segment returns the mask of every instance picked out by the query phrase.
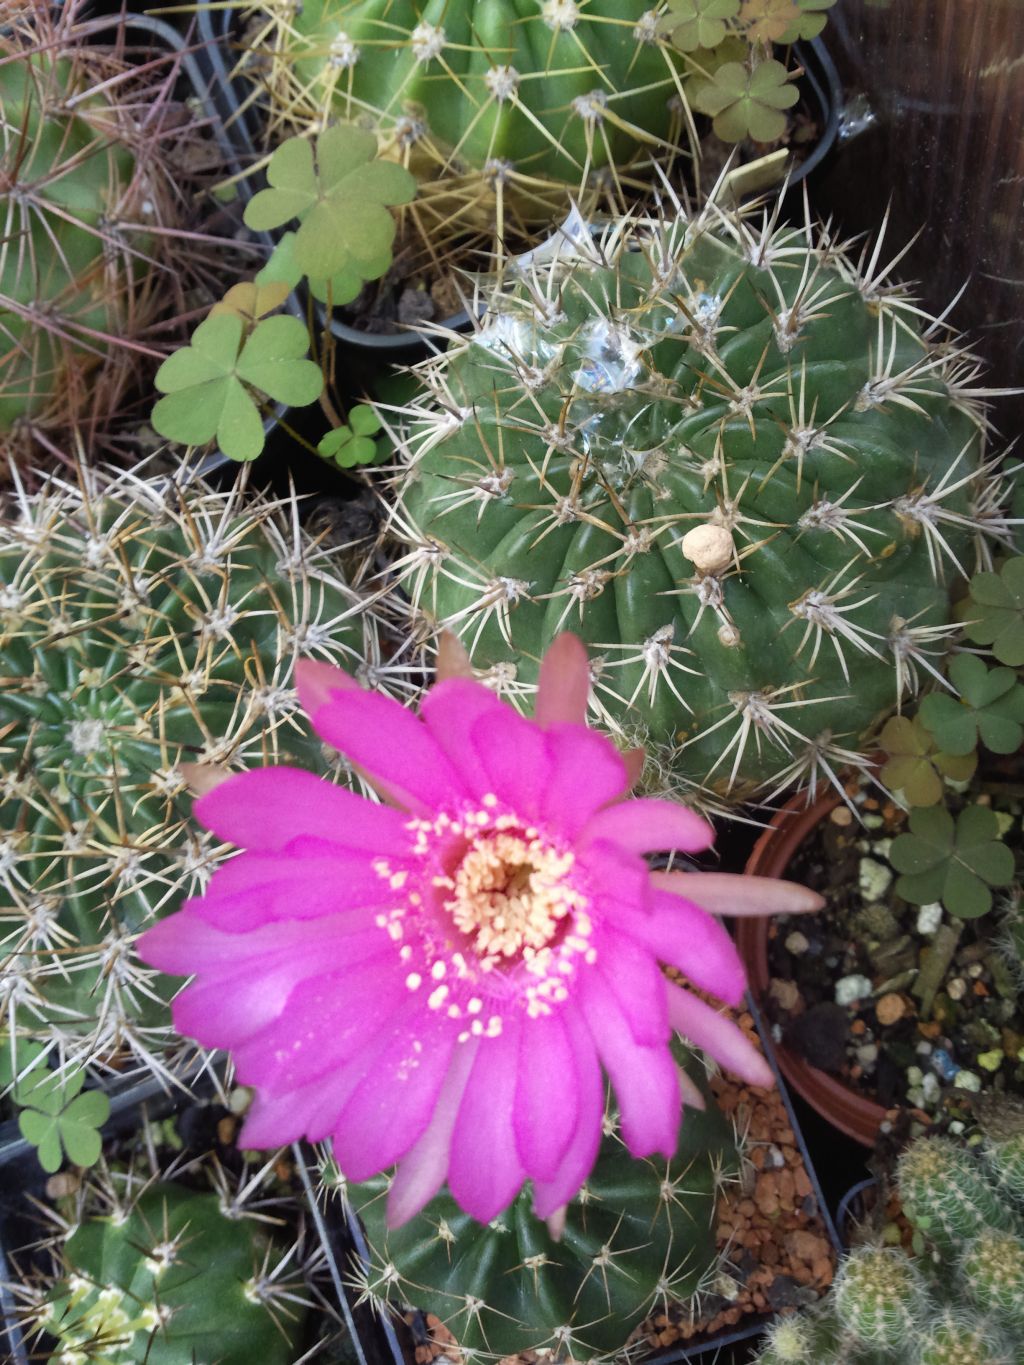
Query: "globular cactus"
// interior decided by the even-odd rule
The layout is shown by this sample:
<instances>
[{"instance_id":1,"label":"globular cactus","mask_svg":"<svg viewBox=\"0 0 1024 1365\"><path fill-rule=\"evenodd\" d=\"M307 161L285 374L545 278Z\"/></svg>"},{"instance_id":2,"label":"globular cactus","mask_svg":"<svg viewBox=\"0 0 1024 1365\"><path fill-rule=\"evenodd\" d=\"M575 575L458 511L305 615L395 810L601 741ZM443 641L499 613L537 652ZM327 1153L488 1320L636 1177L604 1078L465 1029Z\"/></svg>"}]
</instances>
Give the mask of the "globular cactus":
<instances>
[{"instance_id":1,"label":"globular cactus","mask_svg":"<svg viewBox=\"0 0 1024 1365\"><path fill-rule=\"evenodd\" d=\"M841 1266L834 1290L836 1314L841 1325L858 1342L870 1347L883 1347L894 1352L906 1348L918 1335L926 1301L926 1291L922 1278L913 1263L899 1250L887 1248L866 1248L849 1256Z\"/></svg>"},{"instance_id":2,"label":"globular cactus","mask_svg":"<svg viewBox=\"0 0 1024 1365\"><path fill-rule=\"evenodd\" d=\"M570 195L589 194L595 180L614 194L641 163L646 180L652 159L665 159L692 121L682 99L681 60L658 30L657 7L644 0L474 0L455 6L444 0L305 0L300 6L266 5L253 70L269 90L271 126L305 127L341 118L374 128L383 149L408 165L422 185L414 214L429 234L457 232L494 223L502 239L508 227L551 221L567 209Z\"/></svg>"},{"instance_id":3,"label":"globular cactus","mask_svg":"<svg viewBox=\"0 0 1024 1365\"><path fill-rule=\"evenodd\" d=\"M674 1161L634 1160L616 1134L615 1115L609 1110L599 1157L584 1187L568 1207L561 1238L556 1242L530 1210L531 1191L522 1191L507 1211L485 1227L473 1220L443 1191L420 1214L397 1230L386 1229L384 1210L389 1181L385 1175L359 1185L347 1185L329 1162L324 1182L341 1192L365 1226L372 1260L355 1271L361 1294L375 1302L405 1301L439 1315L463 1350L487 1358L548 1349L582 1360L616 1355L632 1331L656 1305L687 1300L704 1288L716 1265L715 1206L721 1186L737 1169L734 1135L721 1115L711 1107L706 1112L688 1109Z\"/></svg>"},{"instance_id":4,"label":"globular cactus","mask_svg":"<svg viewBox=\"0 0 1024 1365\"><path fill-rule=\"evenodd\" d=\"M1007 538L997 463L985 455L986 422L970 359L937 322L920 331L920 310L878 267L878 250L858 262L826 232L744 222L711 205L695 216L615 222L597 239L568 237L494 296L476 331L419 368L422 394L400 415L407 433L392 522L406 549L396 562L402 585L430 630L444 625L460 633L476 665L531 686L545 645L564 627L581 635L591 650L596 710L603 723L655 748L679 779L733 800L827 777L863 756L874 723L937 674L953 625L950 586L988 552L986 535Z\"/></svg>"},{"instance_id":5,"label":"globular cactus","mask_svg":"<svg viewBox=\"0 0 1024 1365\"><path fill-rule=\"evenodd\" d=\"M140 367L168 337L168 313L183 314L206 251L188 216L192 212L183 157L199 144L195 133L173 125L168 99L176 77L172 53L133 65L123 49L85 31L82 0L56 7L40 4L7 6L0 36L0 183L5 215L0 268L0 441L5 453L34 454L64 446L63 432L73 428L94 446ZM160 336L148 331L160 319Z\"/></svg>"},{"instance_id":6,"label":"globular cactus","mask_svg":"<svg viewBox=\"0 0 1024 1365\"><path fill-rule=\"evenodd\" d=\"M123 1065L133 1054L159 1070L161 1050L174 1037L166 1004L177 984L144 967L135 956L133 941L146 925L201 889L226 849L192 821L182 763L215 764L230 769L288 761L348 781L336 757L325 753L299 713L291 677L295 659L309 654L372 676L379 649L375 616L338 572L336 554L322 549L300 527L296 503L243 495L244 480L227 492L124 474L112 480L95 473L75 488L55 480L36 495L23 494L0 527L0 873L4 904L0 999L17 1036L34 1036L81 1062Z\"/></svg>"},{"instance_id":7,"label":"globular cactus","mask_svg":"<svg viewBox=\"0 0 1024 1365\"><path fill-rule=\"evenodd\" d=\"M291 1305L299 1300L276 1282L275 1272L287 1249L264 1220L226 1208L217 1194L196 1191L174 1182L157 1182L115 1215L87 1214L60 1249L64 1275L50 1289L39 1327L60 1344L54 1359L72 1365L102 1360L107 1365L180 1365L184 1362L216 1361L220 1365L250 1365L256 1358L267 1365L289 1365L297 1358L296 1337L304 1312L276 1312L275 1297L289 1297Z\"/></svg>"},{"instance_id":8,"label":"globular cactus","mask_svg":"<svg viewBox=\"0 0 1024 1365\"><path fill-rule=\"evenodd\" d=\"M902 1207L914 1230L915 1258L896 1248L864 1246L850 1252L841 1266L832 1295L811 1312L778 1329L784 1345L788 1334L795 1343L814 1342L814 1365L1020 1365L1024 1327L1024 1191L1015 1185L1024 1139L1019 1136L988 1140L978 1152L941 1137L918 1139L902 1154L896 1178ZM757 1365L795 1365L804 1357L780 1352L773 1333Z\"/></svg>"}]
</instances>

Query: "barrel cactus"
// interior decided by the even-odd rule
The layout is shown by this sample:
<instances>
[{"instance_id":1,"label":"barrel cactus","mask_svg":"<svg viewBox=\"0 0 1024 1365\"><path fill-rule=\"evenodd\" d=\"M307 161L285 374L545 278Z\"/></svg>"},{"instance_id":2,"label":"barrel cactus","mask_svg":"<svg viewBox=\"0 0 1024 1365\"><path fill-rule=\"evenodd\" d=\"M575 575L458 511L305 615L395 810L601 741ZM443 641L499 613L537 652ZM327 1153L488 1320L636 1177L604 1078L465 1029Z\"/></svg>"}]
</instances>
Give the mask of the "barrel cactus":
<instances>
[{"instance_id":1,"label":"barrel cactus","mask_svg":"<svg viewBox=\"0 0 1024 1365\"><path fill-rule=\"evenodd\" d=\"M348 1186L328 1161L324 1181L339 1192L363 1222L372 1251L370 1263L357 1270L362 1293L373 1301L407 1301L441 1317L463 1351L497 1358L536 1348L588 1360L616 1355L636 1326L658 1305L687 1300L705 1288L717 1264L715 1211L718 1192L736 1172L737 1152L734 1134L717 1109L688 1109L672 1163L632 1159L616 1132L615 1114L609 1109L599 1157L584 1187L567 1209L559 1241L531 1211L532 1193L522 1191L502 1217L485 1226L473 1221L444 1190L418 1215L399 1229L388 1230L384 1219L388 1177Z\"/></svg>"},{"instance_id":2,"label":"barrel cactus","mask_svg":"<svg viewBox=\"0 0 1024 1365\"><path fill-rule=\"evenodd\" d=\"M3 888L2 1011L18 1037L34 1036L79 1061L123 1065L132 1053L159 1069L161 1049L172 1036L166 1003L175 985L143 967L134 955L133 940L146 924L201 888L226 849L192 823L183 763L217 764L233 769L289 759L344 781L346 776L305 727L291 686L293 661L306 654L367 671L362 661L376 658L375 618L336 570L336 553L323 550L299 527L296 504L242 495L244 482L226 493L123 475L111 481L93 474L78 489L55 481L36 495L22 493L12 518L0 521L0 878Z\"/></svg>"},{"instance_id":3,"label":"barrel cactus","mask_svg":"<svg viewBox=\"0 0 1024 1365\"><path fill-rule=\"evenodd\" d=\"M595 178L613 188L635 165L672 154L686 123L678 56L658 29L657 7L646 0L473 0L454 6L446 0L305 0L301 6L267 5L265 32L270 32L254 69L269 85L272 125L302 126L335 118L370 123L382 142L413 169L423 188L416 211L431 234L493 223L503 237L505 212L510 226L550 221Z\"/></svg>"},{"instance_id":4,"label":"barrel cactus","mask_svg":"<svg viewBox=\"0 0 1024 1365\"><path fill-rule=\"evenodd\" d=\"M995 461L984 452L987 423L968 359L937 322L920 331L920 310L871 258L858 262L826 233L729 217L712 205L698 216L613 223L597 238L567 238L497 291L475 331L420 368L421 392L395 425L406 433L392 522L405 547L396 569L428 633L442 625L459 631L476 664L530 687L546 644L563 627L579 633L591 649L596 705L603 723L648 746L678 781L732 800L815 780L861 761L874 723L939 673L952 624L950 587L1008 533Z\"/></svg>"},{"instance_id":5,"label":"barrel cactus","mask_svg":"<svg viewBox=\"0 0 1024 1365\"><path fill-rule=\"evenodd\" d=\"M167 53L142 67L129 61L123 50L83 31L80 0L58 7L41 5L8 6L0 36L0 184L5 206L4 247L0 260L0 444L5 454L51 451L66 429L77 428L94 441L156 343L146 330L170 311L185 312L187 293L203 254L202 240L192 232L188 259L179 256L187 200L177 183L185 173L171 158L196 145L189 132L171 128L166 106L173 56Z\"/></svg>"}]
</instances>

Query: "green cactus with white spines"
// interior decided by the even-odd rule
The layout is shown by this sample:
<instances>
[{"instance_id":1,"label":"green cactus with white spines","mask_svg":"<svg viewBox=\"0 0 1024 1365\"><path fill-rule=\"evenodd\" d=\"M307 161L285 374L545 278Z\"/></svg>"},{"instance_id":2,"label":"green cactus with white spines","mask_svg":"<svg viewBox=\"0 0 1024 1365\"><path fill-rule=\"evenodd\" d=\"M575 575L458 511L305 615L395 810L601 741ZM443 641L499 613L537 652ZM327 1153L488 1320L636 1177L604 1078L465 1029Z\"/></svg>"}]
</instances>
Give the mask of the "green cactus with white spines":
<instances>
[{"instance_id":1,"label":"green cactus with white spines","mask_svg":"<svg viewBox=\"0 0 1024 1365\"><path fill-rule=\"evenodd\" d=\"M610 1109L598 1159L583 1188L568 1207L560 1240L555 1241L531 1211L532 1192L522 1191L507 1211L487 1226L474 1222L443 1190L420 1214L396 1230L385 1225L386 1176L348 1186L330 1161L325 1162L324 1184L341 1194L364 1223L371 1252L371 1264L356 1266L353 1278L363 1296L383 1308L385 1302L407 1301L441 1317L469 1359L491 1359L533 1349L559 1351L578 1359L606 1359L619 1353L630 1334L650 1312L671 1302L687 1301L705 1289L717 1265L714 1210L720 1189L735 1176L737 1156L735 1137L724 1118L711 1105L705 1113L688 1108L673 1162L632 1159L617 1134L614 1114Z\"/></svg>"},{"instance_id":2,"label":"green cactus with white spines","mask_svg":"<svg viewBox=\"0 0 1024 1365\"><path fill-rule=\"evenodd\" d=\"M355 669L377 657L376 617L336 570L334 558L301 530L295 503L242 495L245 480L223 494L202 485L149 482L128 474L112 480L91 474L78 489L55 482L38 494L21 494L16 516L0 523L0 883L3 887L2 1005L18 1036L36 1036L75 1060L102 1064L128 1052L157 1070L174 1035L166 1005L177 984L144 967L134 955L133 940L153 918L175 910L186 894L198 894L227 848L193 823L182 763L215 764L234 769L288 760L347 781L335 757L326 755L298 709L291 676L295 659L307 654Z\"/></svg>"},{"instance_id":3,"label":"green cactus with white spines","mask_svg":"<svg viewBox=\"0 0 1024 1365\"><path fill-rule=\"evenodd\" d=\"M582 635L591 651L595 710L601 722L655 748L680 779L732 800L834 775L844 765L861 762L874 723L938 672L951 633L950 586L1008 532L995 462L984 455L986 420L959 348L920 335L917 308L869 261L861 268L827 235L733 219L711 205L696 218L615 222L594 242L580 234L494 295L475 332L419 368L422 395L399 415L407 433L391 524L406 546L395 566L427 633L443 625L459 631L478 669L503 670L529 687L548 642L563 627Z\"/></svg>"},{"instance_id":4,"label":"green cactus with white spines","mask_svg":"<svg viewBox=\"0 0 1024 1365\"><path fill-rule=\"evenodd\" d=\"M657 29L657 8L642 0L471 0L455 6L447 0L308 0L291 10L268 4L254 75L268 87L272 127L283 123L297 130L339 119L373 127L384 150L407 163L422 185L413 213L428 236L450 235L478 228L495 228L500 242L509 228L556 221L568 208L570 195L595 194L595 181L613 193L638 175L649 182L651 161L670 157L692 122L682 98L681 60Z\"/></svg>"},{"instance_id":5,"label":"green cactus with white spines","mask_svg":"<svg viewBox=\"0 0 1024 1365\"><path fill-rule=\"evenodd\" d=\"M771 1334L757 1365L796 1365L805 1358L817 1365L1020 1365L1024 1343L1024 1190L1017 1183L1024 1137L989 1137L977 1151L940 1137L919 1138L902 1155L896 1172L901 1207L914 1228L915 1258L898 1249L865 1245L850 1252L841 1266L833 1293L816 1308ZM794 1344L788 1354L776 1344L781 1334L783 1349L790 1334ZM804 1346L813 1350L804 1358L796 1350Z\"/></svg>"},{"instance_id":6,"label":"green cactus with white spines","mask_svg":"<svg viewBox=\"0 0 1024 1365\"><path fill-rule=\"evenodd\" d=\"M120 48L82 26L84 0L70 0L66 5L7 5L0 37L0 180L5 216L0 262L0 443L6 455L53 454L65 431L80 430L95 443L147 356L172 333L150 336L147 330L173 308L182 313L206 251L200 233L184 233L189 195L176 157L196 135L161 118L173 72L170 53L139 67ZM188 236L188 255L179 250Z\"/></svg>"}]
</instances>

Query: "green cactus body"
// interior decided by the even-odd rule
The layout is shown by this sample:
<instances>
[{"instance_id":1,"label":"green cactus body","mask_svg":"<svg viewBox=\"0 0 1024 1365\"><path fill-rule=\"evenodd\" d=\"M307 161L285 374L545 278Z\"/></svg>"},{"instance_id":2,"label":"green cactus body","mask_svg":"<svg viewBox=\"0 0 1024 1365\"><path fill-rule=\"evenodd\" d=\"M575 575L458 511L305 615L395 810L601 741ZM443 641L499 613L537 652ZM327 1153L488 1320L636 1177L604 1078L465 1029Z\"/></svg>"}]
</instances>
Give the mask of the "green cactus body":
<instances>
[{"instance_id":1,"label":"green cactus body","mask_svg":"<svg viewBox=\"0 0 1024 1365\"><path fill-rule=\"evenodd\" d=\"M1000 1320L1024 1328L1024 1240L1013 1232L985 1229L965 1247L961 1265L973 1298L983 1310L992 1313Z\"/></svg>"},{"instance_id":2,"label":"green cactus body","mask_svg":"<svg viewBox=\"0 0 1024 1365\"><path fill-rule=\"evenodd\" d=\"M476 333L421 369L423 393L411 409L405 471L397 483L394 524L410 548L399 564L404 587L429 625L457 629L480 669L500 670L528 689L546 645L561 628L579 633L590 647L599 715L630 738L654 742L681 778L732 797L829 772L853 759L872 724L926 676L950 623L949 582L971 558L970 533L1006 525L975 507L982 448L982 418L947 359L920 336L899 292L860 272L833 243L790 229L763 232L708 209L702 218L612 226L601 243L558 251L494 297Z\"/></svg>"},{"instance_id":3,"label":"green cactus body","mask_svg":"<svg viewBox=\"0 0 1024 1365\"><path fill-rule=\"evenodd\" d=\"M962 1316L947 1311L942 1316L938 1324L927 1331L920 1343L917 1365L1011 1365L1011 1356L1005 1351L997 1333Z\"/></svg>"},{"instance_id":4,"label":"green cactus body","mask_svg":"<svg viewBox=\"0 0 1024 1365\"><path fill-rule=\"evenodd\" d=\"M19 419L39 417L60 396L69 352L86 368L94 366L105 347L100 335L119 335L122 325L123 266L104 241L105 224L122 216L138 222L143 194L131 190L136 161L130 150L111 136L111 109L102 96L84 100L70 114L64 102L81 85L71 61L36 54L0 63L0 102L6 114L0 138L3 143L8 209L15 223L8 223L7 238L20 240L17 250L9 244L0 258L0 327L6 359L0 373L0 433L8 432Z\"/></svg>"},{"instance_id":5,"label":"green cactus body","mask_svg":"<svg viewBox=\"0 0 1024 1365\"><path fill-rule=\"evenodd\" d=\"M64 1276L50 1292L43 1328L60 1342L60 1352L52 1358L66 1365L84 1365L101 1360L107 1365L215 1365L250 1365L257 1359L265 1365L289 1365L296 1358L295 1341L303 1315L293 1313L290 1320L271 1313L261 1289L283 1255L260 1220L228 1216L216 1194L195 1192L170 1182L151 1185L124 1217L96 1217L81 1223L64 1244Z\"/></svg>"},{"instance_id":6,"label":"green cactus body","mask_svg":"<svg viewBox=\"0 0 1024 1365\"><path fill-rule=\"evenodd\" d=\"M1014 1224L1014 1214L1006 1199L988 1178L980 1162L968 1151L949 1139L937 1137L918 1140L901 1157L898 1168L898 1182L901 1201L907 1217L929 1242L946 1255L958 1254L967 1240L976 1238L987 1229L1010 1230Z\"/></svg>"},{"instance_id":7,"label":"green cactus body","mask_svg":"<svg viewBox=\"0 0 1024 1365\"><path fill-rule=\"evenodd\" d=\"M1017 1202L1024 1212L1024 1134L1018 1133L1017 1135L991 1142L988 1151L990 1163L995 1172L1000 1190Z\"/></svg>"},{"instance_id":8,"label":"green cactus body","mask_svg":"<svg viewBox=\"0 0 1024 1365\"><path fill-rule=\"evenodd\" d=\"M927 1301L924 1285L913 1264L899 1251L886 1248L863 1248L850 1254L842 1265L835 1289L835 1308L841 1324L860 1344L897 1351L913 1342L919 1330Z\"/></svg>"},{"instance_id":9,"label":"green cactus body","mask_svg":"<svg viewBox=\"0 0 1024 1365\"><path fill-rule=\"evenodd\" d=\"M597 1162L583 1189L568 1208L563 1236L556 1243L530 1211L531 1193L523 1191L505 1213L485 1227L471 1220L444 1191L410 1222L390 1232L385 1225L386 1176L346 1189L346 1195L366 1227L373 1260L365 1272L365 1291L374 1298L400 1297L439 1315L464 1350L499 1356L549 1348L583 1359L618 1352L629 1334L656 1304L691 1298L715 1266L715 1204L724 1175L734 1169L735 1149L726 1120L711 1107L704 1113L688 1108L672 1163L631 1159L609 1119Z\"/></svg>"},{"instance_id":10,"label":"green cactus body","mask_svg":"<svg viewBox=\"0 0 1024 1365\"><path fill-rule=\"evenodd\" d=\"M198 893L226 849L193 823L181 762L218 764L230 769L289 761L343 778L306 726L291 684L294 661L305 653L352 666L374 654L372 615L353 617L361 602L281 505L214 492L200 484L165 490L128 475L101 490L50 490L22 501L22 519L0 523L0 744L0 872L5 889L5 997L20 1034L38 1034L85 1061L101 1059L127 1046L146 1058L156 1042L172 1037L164 1003L177 984L144 968L133 955L133 938L155 917L174 910L187 893Z\"/></svg>"}]
</instances>

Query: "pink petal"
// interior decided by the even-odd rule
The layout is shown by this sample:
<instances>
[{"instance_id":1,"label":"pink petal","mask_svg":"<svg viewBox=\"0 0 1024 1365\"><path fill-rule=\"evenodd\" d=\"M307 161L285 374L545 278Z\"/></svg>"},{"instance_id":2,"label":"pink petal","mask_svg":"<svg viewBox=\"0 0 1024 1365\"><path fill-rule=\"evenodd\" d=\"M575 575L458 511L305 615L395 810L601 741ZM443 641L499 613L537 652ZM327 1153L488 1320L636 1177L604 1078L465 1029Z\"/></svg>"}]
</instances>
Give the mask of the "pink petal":
<instances>
[{"instance_id":1,"label":"pink petal","mask_svg":"<svg viewBox=\"0 0 1024 1365\"><path fill-rule=\"evenodd\" d=\"M294 679L300 702L307 715L311 718L316 710L332 701L337 693L362 690L356 680L343 670L333 665L310 659L301 659L296 662L294 669Z\"/></svg>"},{"instance_id":2,"label":"pink petal","mask_svg":"<svg viewBox=\"0 0 1024 1365\"><path fill-rule=\"evenodd\" d=\"M659 851L681 850L685 852L696 852L709 847L715 835L709 825L686 807L663 800L644 798L633 798L599 811L589 820L579 837L583 846L594 839L610 841L632 853L641 854Z\"/></svg>"},{"instance_id":3,"label":"pink petal","mask_svg":"<svg viewBox=\"0 0 1024 1365\"><path fill-rule=\"evenodd\" d=\"M563 633L556 637L545 653L541 663L534 715L537 723L545 727L560 723L585 724L590 684L590 673L586 648L578 637L569 633Z\"/></svg>"},{"instance_id":4,"label":"pink petal","mask_svg":"<svg viewBox=\"0 0 1024 1365\"><path fill-rule=\"evenodd\" d=\"M210 924L198 914L201 899L187 901L182 910L150 927L136 940L136 948L143 961L169 974L189 975L200 968L203 972L230 971L248 963L257 971L262 958L274 958L279 952L314 953L322 966L325 951L332 951L347 935L367 926L365 916L359 911L325 918L313 924L307 921L282 921L269 923L242 935L226 933Z\"/></svg>"},{"instance_id":5,"label":"pink petal","mask_svg":"<svg viewBox=\"0 0 1024 1365\"><path fill-rule=\"evenodd\" d=\"M628 789L632 789L640 781L646 757L644 749L637 747L622 752L621 757L628 776Z\"/></svg>"},{"instance_id":6,"label":"pink petal","mask_svg":"<svg viewBox=\"0 0 1024 1365\"><path fill-rule=\"evenodd\" d=\"M681 1106L680 1086L676 1066L667 1044L645 1047L634 1043L626 1020L616 1000L593 973L581 975L579 983L580 1000L601 1060L611 1079L620 1114L623 1138L632 1155L640 1157L660 1152L670 1159L677 1148Z\"/></svg>"},{"instance_id":7,"label":"pink petal","mask_svg":"<svg viewBox=\"0 0 1024 1365\"><path fill-rule=\"evenodd\" d=\"M652 874L652 883L662 889L688 898L716 914L738 917L814 912L824 908L824 899L810 889L789 881L743 874L710 873L657 872Z\"/></svg>"},{"instance_id":8,"label":"pink petal","mask_svg":"<svg viewBox=\"0 0 1024 1365\"><path fill-rule=\"evenodd\" d=\"M455 1044L455 1030L450 1021L433 1018L418 999L391 1018L381 1049L375 1051L373 1062L340 1113L333 1137L333 1149L338 1166L347 1178L358 1183L396 1163L424 1133L432 1116Z\"/></svg>"},{"instance_id":9,"label":"pink petal","mask_svg":"<svg viewBox=\"0 0 1024 1365\"><path fill-rule=\"evenodd\" d=\"M415 1144L399 1163L388 1194L386 1220L389 1228L400 1226L416 1215L439 1191L447 1176L452 1136L462 1098L479 1045L479 1039L472 1038L456 1046L439 1092L433 1115L427 1127Z\"/></svg>"},{"instance_id":10,"label":"pink petal","mask_svg":"<svg viewBox=\"0 0 1024 1365\"><path fill-rule=\"evenodd\" d=\"M635 1042L646 1047L667 1044L671 1035L664 990L665 980L655 956L634 938L605 924L592 941L598 957L594 969L600 977L604 987L615 998Z\"/></svg>"},{"instance_id":11,"label":"pink petal","mask_svg":"<svg viewBox=\"0 0 1024 1365\"><path fill-rule=\"evenodd\" d=\"M193 807L196 817L221 839L242 847L267 852L281 851L294 837L311 836L370 851L378 856L408 851L409 835L404 826L406 818L394 810L353 794L304 770L286 767L269 767L234 775L199 799Z\"/></svg>"},{"instance_id":12,"label":"pink petal","mask_svg":"<svg viewBox=\"0 0 1024 1365\"><path fill-rule=\"evenodd\" d=\"M594 731L575 725L552 725L545 732L552 761L552 772L545 791L541 814L549 825L574 838L598 809L621 796L628 788L628 777L624 763L611 741Z\"/></svg>"},{"instance_id":13,"label":"pink petal","mask_svg":"<svg viewBox=\"0 0 1024 1365\"><path fill-rule=\"evenodd\" d=\"M733 1072L750 1085L768 1087L774 1084L774 1076L765 1058L745 1036L739 1026L691 993L673 984L667 983L669 1014L673 1027L688 1041L708 1054L724 1068Z\"/></svg>"},{"instance_id":14,"label":"pink petal","mask_svg":"<svg viewBox=\"0 0 1024 1365\"><path fill-rule=\"evenodd\" d=\"M490 782L489 790L496 794L524 819L538 819L550 778L551 761L545 736L538 726L514 712L511 707L502 704L498 710L488 709L473 723L470 733L472 742Z\"/></svg>"},{"instance_id":15,"label":"pink petal","mask_svg":"<svg viewBox=\"0 0 1024 1365\"><path fill-rule=\"evenodd\" d=\"M546 1219L573 1199L591 1172L599 1150L605 1107L605 1088L591 1033L575 1008L566 1008L560 1013L573 1054L573 1068L577 1085L577 1116L575 1128L565 1155L557 1172L550 1180L535 1179L533 1206L537 1218Z\"/></svg>"},{"instance_id":16,"label":"pink petal","mask_svg":"<svg viewBox=\"0 0 1024 1365\"><path fill-rule=\"evenodd\" d=\"M369 775L375 786L398 804L422 814L450 805L464 790L457 773L422 721L399 703L380 694L357 689L331 694L330 699L311 712L311 722L320 735Z\"/></svg>"},{"instance_id":17,"label":"pink petal","mask_svg":"<svg viewBox=\"0 0 1024 1365\"><path fill-rule=\"evenodd\" d=\"M661 961L679 969L697 986L734 1006L740 1003L746 989L746 976L742 961L730 936L723 926L702 908L683 898L658 891L653 895L651 912L619 923Z\"/></svg>"},{"instance_id":18,"label":"pink petal","mask_svg":"<svg viewBox=\"0 0 1024 1365\"><path fill-rule=\"evenodd\" d=\"M577 1081L573 1051L559 1012L522 1021L518 1076L513 1118L517 1151L526 1171L533 1178L550 1179L557 1173L575 1131L577 1114Z\"/></svg>"},{"instance_id":19,"label":"pink petal","mask_svg":"<svg viewBox=\"0 0 1024 1365\"><path fill-rule=\"evenodd\" d=\"M513 1015L507 1016L500 1036L482 1039L461 1103L452 1139L448 1182L453 1199L480 1223L487 1223L505 1209L518 1192L526 1174L517 1154L514 1133L514 1114L519 1048L519 1020Z\"/></svg>"},{"instance_id":20,"label":"pink petal","mask_svg":"<svg viewBox=\"0 0 1024 1365\"><path fill-rule=\"evenodd\" d=\"M330 857L303 857L274 854L245 853L220 866L212 877L206 896L191 903L199 916L227 932L246 932L273 920L311 919L351 910L382 908L394 906L396 895L385 878L374 871L371 857L364 852L335 849Z\"/></svg>"},{"instance_id":21,"label":"pink petal","mask_svg":"<svg viewBox=\"0 0 1024 1365\"><path fill-rule=\"evenodd\" d=\"M430 733L456 769L466 790L478 799L493 789L491 776L471 735L472 727L479 718L503 707L503 703L491 692L479 683L460 678L455 678L437 684L426 693L420 705L420 714Z\"/></svg>"},{"instance_id":22,"label":"pink petal","mask_svg":"<svg viewBox=\"0 0 1024 1365\"><path fill-rule=\"evenodd\" d=\"M279 1094L258 1093L247 1115L239 1140L240 1147L262 1149L278 1147L303 1138L318 1142L331 1130L338 1112L331 1091L318 1080L306 1086Z\"/></svg>"},{"instance_id":23,"label":"pink petal","mask_svg":"<svg viewBox=\"0 0 1024 1365\"><path fill-rule=\"evenodd\" d=\"M622 852L616 845L594 842L584 850L579 850L577 855L584 873L591 887L595 907L599 910L602 921L617 923L629 928L636 914L648 912L652 897L650 872L645 862L638 856Z\"/></svg>"}]
</instances>

